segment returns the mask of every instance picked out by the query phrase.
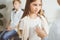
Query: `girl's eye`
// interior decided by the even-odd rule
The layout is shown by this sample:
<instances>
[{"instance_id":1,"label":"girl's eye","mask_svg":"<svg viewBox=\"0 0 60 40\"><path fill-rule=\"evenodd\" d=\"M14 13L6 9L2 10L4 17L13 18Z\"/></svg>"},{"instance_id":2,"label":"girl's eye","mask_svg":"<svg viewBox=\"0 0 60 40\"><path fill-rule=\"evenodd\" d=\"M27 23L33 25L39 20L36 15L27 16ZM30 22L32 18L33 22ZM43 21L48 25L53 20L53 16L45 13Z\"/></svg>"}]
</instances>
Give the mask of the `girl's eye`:
<instances>
[{"instance_id":1,"label":"girl's eye","mask_svg":"<svg viewBox=\"0 0 60 40\"><path fill-rule=\"evenodd\" d=\"M42 6L42 4L39 4L39 6Z\"/></svg>"},{"instance_id":2,"label":"girl's eye","mask_svg":"<svg viewBox=\"0 0 60 40\"><path fill-rule=\"evenodd\" d=\"M35 6L37 6L37 4L32 4Z\"/></svg>"}]
</instances>

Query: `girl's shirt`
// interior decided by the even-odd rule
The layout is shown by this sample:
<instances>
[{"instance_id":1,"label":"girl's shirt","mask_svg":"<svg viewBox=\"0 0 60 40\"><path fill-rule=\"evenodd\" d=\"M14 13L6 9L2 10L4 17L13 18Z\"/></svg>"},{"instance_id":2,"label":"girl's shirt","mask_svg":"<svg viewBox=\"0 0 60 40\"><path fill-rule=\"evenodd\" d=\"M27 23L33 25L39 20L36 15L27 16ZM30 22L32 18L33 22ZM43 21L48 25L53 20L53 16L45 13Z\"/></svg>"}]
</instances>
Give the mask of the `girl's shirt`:
<instances>
[{"instance_id":1,"label":"girl's shirt","mask_svg":"<svg viewBox=\"0 0 60 40\"><path fill-rule=\"evenodd\" d=\"M41 38L37 34L35 30L36 29L36 27L40 27L42 29L44 27L46 31L48 33L48 31L47 28L49 28L47 27L47 23L44 23L46 20L44 20L44 18L42 17L43 19L40 18L40 17L37 17L36 19L33 19L28 16L26 16L21 20L20 27L21 30L23 30L23 38L24 40L27 40L28 37L29 37L29 40L41 40ZM43 22L43 21L45 21ZM46 24L46 25L45 25ZM46 28L45 27L46 27Z\"/></svg>"},{"instance_id":2,"label":"girl's shirt","mask_svg":"<svg viewBox=\"0 0 60 40\"><path fill-rule=\"evenodd\" d=\"M13 30L15 28L16 32L18 30L14 27L16 27L17 24L18 26L19 21L20 21L23 14L23 12L20 8L16 13L16 10L12 11L11 14L11 21L10 25Z\"/></svg>"}]
</instances>

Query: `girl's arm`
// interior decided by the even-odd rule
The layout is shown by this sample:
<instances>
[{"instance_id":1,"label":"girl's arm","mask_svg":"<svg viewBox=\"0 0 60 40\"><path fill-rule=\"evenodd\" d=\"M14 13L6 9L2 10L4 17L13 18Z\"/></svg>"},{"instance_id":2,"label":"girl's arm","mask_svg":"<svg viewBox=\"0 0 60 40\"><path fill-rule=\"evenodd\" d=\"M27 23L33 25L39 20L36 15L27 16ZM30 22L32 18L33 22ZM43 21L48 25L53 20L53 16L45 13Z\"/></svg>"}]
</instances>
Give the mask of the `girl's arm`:
<instances>
[{"instance_id":1,"label":"girl's arm","mask_svg":"<svg viewBox=\"0 0 60 40\"><path fill-rule=\"evenodd\" d=\"M22 30L22 34L23 40L27 40L29 36L29 27L27 27L26 22L27 21L21 21L20 24L20 30Z\"/></svg>"}]
</instances>

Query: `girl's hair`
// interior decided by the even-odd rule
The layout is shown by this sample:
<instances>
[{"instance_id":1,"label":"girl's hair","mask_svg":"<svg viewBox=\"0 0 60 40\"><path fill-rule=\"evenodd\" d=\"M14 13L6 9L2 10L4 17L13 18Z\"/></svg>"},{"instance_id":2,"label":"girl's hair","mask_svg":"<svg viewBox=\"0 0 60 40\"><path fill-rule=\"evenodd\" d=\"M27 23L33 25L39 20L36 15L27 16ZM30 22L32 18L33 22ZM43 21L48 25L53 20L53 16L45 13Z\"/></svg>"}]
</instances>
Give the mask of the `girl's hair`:
<instances>
[{"instance_id":1,"label":"girl's hair","mask_svg":"<svg viewBox=\"0 0 60 40\"><path fill-rule=\"evenodd\" d=\"M22 18L28 15L29 15L30 7L30 3L34 2L35 1L37 0L26 0L26 4L24 12ZM43 12L42 14L42 10L43 10L41 5L41 9L38 13L44 17L46 18L44 14ZM41 4L42 4L42 0L41 0Z\"/></svg>"},{"instance_id":2,"label":"girl's hair","mask_svg":"<svg viewBox=\"0 0 60 40\"><path fill-rule=\"evenodd\" d=\"M47 18L44 14L44 10L41 9L39 12L40 12L40 15L38 15L42 20L41 16L43 16L46 20L48 22Z\"/></svg>"},{"instance_id":3,"label":"girl's hair","mask_svg":"<svg viewBox=\"0 0 60 40\"><path fill-rule=\"evenodd\" d=\"M19 0L13 0L13 5L15 1L18 1L20 3L22 2Z\"/></svg>"}]
</instances>

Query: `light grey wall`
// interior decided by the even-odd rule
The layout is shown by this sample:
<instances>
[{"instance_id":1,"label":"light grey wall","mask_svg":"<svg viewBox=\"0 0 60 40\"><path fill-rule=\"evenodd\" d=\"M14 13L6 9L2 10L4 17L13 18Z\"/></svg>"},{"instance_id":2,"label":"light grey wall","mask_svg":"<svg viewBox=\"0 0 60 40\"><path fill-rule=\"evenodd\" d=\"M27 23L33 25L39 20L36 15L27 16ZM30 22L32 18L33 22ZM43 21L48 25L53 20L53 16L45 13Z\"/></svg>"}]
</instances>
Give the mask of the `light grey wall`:
<instances>
[{"instance_id":1,"label":"light grey wall","mask_svg":"<svg viewBox=\"0 0 60 40\"><path fill-rule=\"evenodd\" d=\"M45 11L45 13L49 21L52 21L56 18L56 14L58 13L56 13L59 9L60 8L57 2L57 0L44 0L43 3L43 8ZM50 20L50 19L51 19L52 20Z\"/></svg>"}]
</instances>

